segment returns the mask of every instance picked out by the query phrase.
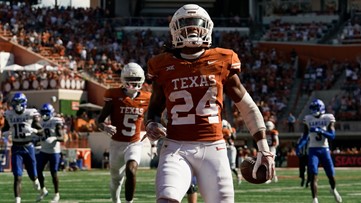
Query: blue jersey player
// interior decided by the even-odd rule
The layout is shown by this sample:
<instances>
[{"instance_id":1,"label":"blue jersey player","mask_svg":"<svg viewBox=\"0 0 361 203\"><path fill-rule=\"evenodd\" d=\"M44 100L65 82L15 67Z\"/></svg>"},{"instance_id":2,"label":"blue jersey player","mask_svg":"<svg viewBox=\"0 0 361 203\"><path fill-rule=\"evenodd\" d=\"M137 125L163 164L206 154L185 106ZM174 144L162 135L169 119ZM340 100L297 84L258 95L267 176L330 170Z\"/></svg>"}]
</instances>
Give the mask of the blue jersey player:
<instances>
[{"instance_id":1,"label":"blue jersey player","mask_svg":"<svg viewBox=\"0 0 361 203\"><path fill-rule=\"evenodd\" d=\"M317 184L318 167L319 163L321 163L329 180L331 188L330 192L334 195L336 202L341 203L342 199L336 189L335 171L329 148L329 142L335 138L335 129L334 125L336 121L333 114L325 113L325 107L324 102L318 99L314 99L311 103L309 107L311 113L310 115L306 115L303 121L304 125L304 131L300 141L297 147L297 152L307 143L307 139L309 139L308 163L311 185L311 190L313 199L313 203L318 203L318 199L317 195L318 191Z\"/></svg>"},{"instance_id":2,"label":"blue jersey player","mask_svg":"<svg viewBox=\"0 0 361 203\"><path fill-rule=\"evenodd\" d=\"M5 111L4 115L5 117L5 124L2 129L3 135L11 136L13 144L11 148L12 158L11 156L12 166L12 170L14 177L14 189L15 203L21 203L21 185L23 169L23 164L24 164L30 179L33 181L33 185L36 190L40 190L40 185L36 168L36 164L35 151L33 141L32 143L34 134L41 136L43 132L40 122L39 114L37 110L32 108L27 108L27 98L22 92L18 92L13 95L11 102L12 109Z\"/></svg>"}]
</instances>

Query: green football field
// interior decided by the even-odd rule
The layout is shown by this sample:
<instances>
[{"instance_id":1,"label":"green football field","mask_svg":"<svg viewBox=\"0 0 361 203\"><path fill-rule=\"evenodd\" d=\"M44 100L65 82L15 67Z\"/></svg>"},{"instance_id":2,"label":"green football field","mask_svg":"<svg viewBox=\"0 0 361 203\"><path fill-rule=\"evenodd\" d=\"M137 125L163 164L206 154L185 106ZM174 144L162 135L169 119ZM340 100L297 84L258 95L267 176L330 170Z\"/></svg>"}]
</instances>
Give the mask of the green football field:
<instances>
[{"instance_id":1,"label":"green football field","mask_svg":"<svg viewBox=\"0 0 361 203\"><path fill-rule=\"evenodd\" d=\"M297 169L286 169L282 168L277 170L277 174L279 178L278 183L256 185L250 184L244 181L238 186L235 180L235 202L244 203L308 203L312 202L311 193L309 188L301 188ZM111 202L108 190L109 174L107 170L94 169L89 171L65 172L59 172L61 202L68 203L97 203ZM336 168L337 189L342 196L344 203L361 203L361 168ZM155 202L154 181L155 173L155 169L139 169L137 175L137 187L134 202L136 203ZM14 202L13 193L13 177L11 172L0 173L0 203L10 203ZM321 167L320 169L319 180L319 203L330 203L335 202L333 197L329 192L329 186L328 181ZM30 179L25 175L23 181L22 202L34 202L37 194L33 189ZM45 171L46 185L50 193L42 202L49 202L53 196L53 188L50 173ZM122 192L122 202L125 202L123 193L124 189ZM203 202L200 197L198 202ZM182 202L186 202L185 197ZM208 191L212 193L217 191Z\"/></svg>"}]
</instances>

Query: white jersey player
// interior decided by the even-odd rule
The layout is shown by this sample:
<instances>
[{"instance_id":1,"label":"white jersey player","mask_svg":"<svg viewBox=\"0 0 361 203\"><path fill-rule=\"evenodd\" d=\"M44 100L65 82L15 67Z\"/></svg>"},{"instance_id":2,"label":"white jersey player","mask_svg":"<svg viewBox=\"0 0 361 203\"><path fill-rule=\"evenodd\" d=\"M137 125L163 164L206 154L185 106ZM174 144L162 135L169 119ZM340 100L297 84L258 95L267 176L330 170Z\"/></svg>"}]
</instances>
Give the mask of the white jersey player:
<instances>
[{"instance_id":1,"label":"white jersey player","mask_svg":"<svg viewBox=\"0 0 361 203\"><path fill-rule=\"evenodd\" d=\"M16 143L25 143L32 142L33 138L34 128L32 128L33 118L40 115L36 109L30 108L29 109L25 109L22 114L19 114L12 110L9 110L5 111L4 115L10 127L9 134L10 135L12 135L12 141Z\"/></svg>"},{"instance_id":2,"label":"white jersey player","mask_svg":"<svg viewBox=\"0 0 361 203\"><path fill-rule=\"evenodd\" d=\"M323 130L327 131L327 127L329 126L331 122L336 122L334 115L326 113L319 116L320 117L315 117L312 115L306 115L304 119L304 124L311 128L311 127L323 129ZM329 143L327 138L324 136L315 132L311 132L309 135L309 147L329 147Z\"/></svg>"},{"instance_id":3,"label":"white jersey player","mask_svg":"<svg viewBox=\"0 0 361 203\"><path fill-rule=\"evenodd\" d=\"M336 136L334 124L335 124L336 120L333 114L325 114L325 107L324 102L318 99L314 99L311 103L309 107L312 115L306 115L303 121L304 123L304 128L303 135L300 140L296 150L298 155L302 147L306 144L309 138L308 159L308 170L310 177L311 188L313 203L318 203L318 190L317 183L318 167L320 163L324 169L329 181L331 192L334 196L337 203L343 202L341 197L336 189L335 172L334 166L329 148L328 140L334 140L335 136Z\"/></svg>"},{"instance_id":4,"label":"white jersey player","mask_svg":"<svg viewBox=\"0 0 361 203\"><path fill-rule=\"evenodd\" d=\"M42 188L38 197L36 201L41 201L44 197L48 195L48 191L45 186L43 172L45 166L49 161L49 166L53 181L55 194L52 202L56 203L60 200L59 187L59 182L57 174L58 169L60 161L60 157L61 149L60 142L63 142L64 138L64 121L62 118L54 116L54 109L51 104L45 103L42 107L40 111L42 118L42 125L44 130L44 134L41 143L41 147L39 156L37 158L37 169L38 171L40 184Z\"/></svg>"},{"instance_id":5,"label":"white jersey player","mask_svg":"<svg viewBox=\"0 0 361 203\"><path fill-rule=\"evenodd\" d=\"M11 102L12 109L5 111L4 115L5 119L5 123L2 129L2 134L7 136L11 135L13 144L11 148L11 156L12 170L14 177L14 194L16 203L21 203L21 186L23 170L23 165L25 165L29 178L33 181L33 185L36 190L40 190L40 184L37 176L35 152L33 141L33 135L41 136L43 131L43 130L39 122L39 114L36 109L27 108L27 98L22 92L18 92L13 95Z\"/></svg>"}]
</instances>

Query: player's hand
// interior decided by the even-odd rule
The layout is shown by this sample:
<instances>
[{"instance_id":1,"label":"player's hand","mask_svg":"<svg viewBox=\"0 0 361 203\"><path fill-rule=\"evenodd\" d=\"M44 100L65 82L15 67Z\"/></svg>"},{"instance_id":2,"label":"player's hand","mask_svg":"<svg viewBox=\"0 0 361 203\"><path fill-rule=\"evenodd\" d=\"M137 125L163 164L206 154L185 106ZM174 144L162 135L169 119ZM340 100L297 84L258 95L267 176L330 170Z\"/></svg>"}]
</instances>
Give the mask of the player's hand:
<instances>
[{"instance_id":1,"label":"player's hand","mask_svg":"<svg viewBox=\"0 0 361 203\"><path fill-rule=\"evenodd\" d=\"M57 141L57 138L55 137L49 137L45 139L45 143L46 142L50 144L54 142L55 141Z\"/></svg>"},{"instance_id":2,"label":"player's hand","mask_svg":"<svg viewBox=\"0 0 361 203\"><path fill-rule=\"evenodd\" d=\"M145 137L149 137L147 138L152 142L156 141L162 137L165 137L167 133L166 134L166 129L162 124L155 122L149 122L146 127L146 132Z\"/></svg>"},{"instance_id":3,"label":"player's hand","mask_svg":"<svg viewBox=\"0 0 361 203\"><path fill-rule=\"evenodd\" d=\"M310 133L311 132L319 133L323 131L322 130L320 127L311 127L310 129Z\"/></svg>"},{"instance_id":4,"label":"player's hand","mask_svg":"<svg viewBox=\"0 0 361 203\"><path fill-rule=\"evenodd\" d=\"M111 138L117 131L117 130L115 126L111 125L109 125L103 124L103 129Z\"/></svg>"},{"instance_id":5,"label":"player's hand","mask_svg":"<svg viewBox=\"0 0 361 203\"><path fill-rule=\"evenodd\" d=\"M31 129L31 133L36 134L38 133L38 129L32 128Z\"/></svg>"},{"instance_id":6,"label":"player's hand","mask_svg":"<svg viewBox=\"0 0 361 203\"><path fill-rule=\"evenodd\" d=\"M265 165L267 169L267 179L270 180L274 177L275 170L274 155L270 152L264 151L261 151L257 152L257 159L255 165L253 169L252 175L254 179L257 179L257 172L258 168L262 165Z\"/></svg>"}]
</instances>

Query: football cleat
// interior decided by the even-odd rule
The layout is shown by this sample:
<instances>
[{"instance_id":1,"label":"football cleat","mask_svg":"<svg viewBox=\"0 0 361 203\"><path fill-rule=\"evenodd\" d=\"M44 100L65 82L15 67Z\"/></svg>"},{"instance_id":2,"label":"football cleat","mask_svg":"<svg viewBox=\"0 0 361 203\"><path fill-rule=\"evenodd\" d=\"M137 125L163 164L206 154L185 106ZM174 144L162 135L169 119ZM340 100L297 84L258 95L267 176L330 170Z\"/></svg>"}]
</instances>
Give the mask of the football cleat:
<instances>
[{"instance_id":1,"label":"football cleat","mask_svg":"<svg viewBox=\"0 0 361 203\"><path fill-rule=\"evenodd\" d=\"M40 202L42 200L49 194L48 190L44 187L41 191L39 195L36 200L36 202Z\"/></svg>"},{"instance_id":2,"label":"football cleat","mask_svg":"<svg viewBox=\"0 0 361 203\"><path fill-rule=\"evenodd\" d=\"M20 197L16 197L15 199L15 203L21 203L21 198Z\"/></svg>"},{"instance_id":3,"label":"football cleat","mask_svg":"<svg viewBox=\"0 0 361 203\"><path fill-rule=\"evenodd\" d=\"M276 184L278 181L278 177L276 176L274 176L273 180Z\"/></svg>"},{"instance_id":4,"label":"football cleat","mask_svg":"<svg viewBox=\"0 0 361 203\"><path fill-rule=\"evenodd\" d=\"M300 186L301 185L302 188L304 185L305 179L303 177L301 180Z\"/></svg>"},{"instance_id":5,"label":"football cleat","mask_svg":"<svg viewBox=\"0 0 361 203\"><path fill-rule=\"evenodd\" d=\"M330 189L331 194L333 194L337 203L341 203L342 202L342 198L336 189L337 188L333 189Z\"/></svg>"},{"instance_id":6,"label":"football cleat","mask_svg":"<svg viewBox=\"0 0 361 203\"><path fill-rule=\"evenodd\" d=\"M60 194L58 193L57 192L51 202L52 203L58 203L60 199Z\"/></svg>"}]
</instances>

